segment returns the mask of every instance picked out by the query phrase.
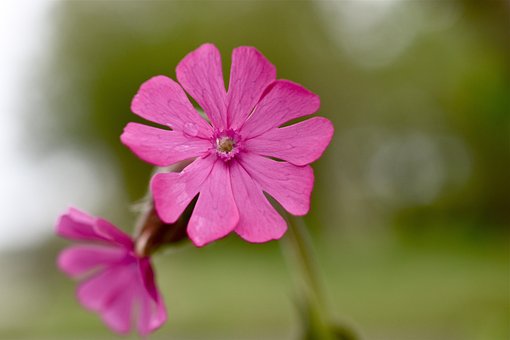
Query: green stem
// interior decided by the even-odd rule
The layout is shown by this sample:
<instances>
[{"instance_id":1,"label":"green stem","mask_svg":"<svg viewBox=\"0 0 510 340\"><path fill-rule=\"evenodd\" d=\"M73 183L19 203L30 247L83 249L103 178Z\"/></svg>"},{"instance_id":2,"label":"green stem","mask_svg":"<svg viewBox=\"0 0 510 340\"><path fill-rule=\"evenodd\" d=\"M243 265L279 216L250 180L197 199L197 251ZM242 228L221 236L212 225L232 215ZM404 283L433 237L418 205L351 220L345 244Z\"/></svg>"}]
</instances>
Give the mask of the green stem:
<instances>
[{"instance_id":1,"label":"green stem","mask_svg":"<svg viewBox=\"0 0 510 340\"><path fill-rule=\"evenodd\" d=\"M318 273L317 264L314 256L310 237L303 219L288 216L289 228L287 235L284 239L284 254L294 274L294 279L299 290L298 294L304 299L301 303L304 310L306 325L304 339L335 339L328 310L325 301Z\"/></svg>"},{"instance_id":2,"label":"green stem","mask_svg":"<svg viewBox=\"0 0 510 340\"><path fill-rule=\"evenodd\" d=\"M311 239L305 222L302 218L298 218L287 215L287 220L289 224L289 229L285 238L283 238L282 247L284 255L287 261L297 288L300 299L300 306L304 322L304 327L302 339L311 340L354 340L358 338L350 328L339 324L332 319L330 315L326 297L322 288L318 267L314 255Z\"/></svg>"}]
</instances>

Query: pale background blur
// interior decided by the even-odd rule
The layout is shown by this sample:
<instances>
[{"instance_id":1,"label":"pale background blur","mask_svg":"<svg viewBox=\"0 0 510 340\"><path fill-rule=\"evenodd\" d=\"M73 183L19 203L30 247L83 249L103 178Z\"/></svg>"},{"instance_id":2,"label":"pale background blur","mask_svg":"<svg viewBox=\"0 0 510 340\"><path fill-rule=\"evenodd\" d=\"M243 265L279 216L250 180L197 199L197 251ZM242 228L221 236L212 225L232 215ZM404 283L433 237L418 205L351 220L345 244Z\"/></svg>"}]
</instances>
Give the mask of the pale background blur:
<instances>
[{"instance_id":1,"label":"pale background blur","mask_svg":"<svg viewBox=\"0 0 510 340\"><path fill-rule=\"evenodd\" d=\"M279 77L297 81L322 96L321 115L333 120L337 132L329 149L315 165L316 180L311 213L307 216L332 306L339 320L349 323L366 339L397 340L497 340L510 338L510 257L509 248L510 200L510 6L508 1L228 1L0 1L0 267L0 339L115 339L95 315L83 310L74 299L74 284L55 269L55 256L67 243L53 237L54 220L70 204L103 216L130 231L136 216L129 207L144 195L151 170L120 143L119 136L126 122L138 120L130 111L129 105L140 84L154 75L163 74L175 78L175 66L184 55L206 41L214 43L221 49L227 78L232 48L241 45L257 46L277 67ZM169 322L153 337L163 339L295 339L299 325L291 282L277 244L250 245L233 236L202 249L190 247L155 259L156 270L169 312Z\"/></svg>"}]
</instances>

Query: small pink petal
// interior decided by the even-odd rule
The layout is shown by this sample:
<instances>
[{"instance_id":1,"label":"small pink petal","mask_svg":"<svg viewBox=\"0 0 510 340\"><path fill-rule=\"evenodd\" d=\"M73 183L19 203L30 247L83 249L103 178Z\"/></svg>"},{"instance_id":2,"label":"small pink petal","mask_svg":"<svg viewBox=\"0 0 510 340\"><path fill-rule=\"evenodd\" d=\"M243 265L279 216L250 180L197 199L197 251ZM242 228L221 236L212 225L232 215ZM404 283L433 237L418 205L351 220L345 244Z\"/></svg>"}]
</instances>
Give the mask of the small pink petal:
<instances>
[{"instance_id":1,"label":"small pink petal","mask_svg":"<svg viewBox=\"0 0 510 340\"><path fill-rule=\"evenodd\" d=\"M139 332L143 337L163 325L167 318L166 308L156 288L154 281L154 275L148 259L140 259L139 266L143 283L140 292L140 307L138 325Z\"/></svg>"},{"instance_id":2,"label":"small pink petal","mask_svg":"<svg viewBox=\"0 0 510 340\"><path fill-rule=\"evenodd\" d=\"M151 181L151 189L155 203L156 209L160 218L167 223L174 223L192 200L198 193L203 183L211 171L213 165L215 160L215 156L209 155L203 158L198 158L179 173L173 172L156 174Z\"/></svg>"},{"instance_id":3,"label":"small pink petal","mask_svg":"<svg viewBox=\"0 0 510 340\"><path fill-rule=\"evenodd\" d=\"M139 157L143 160L154 165L161 166L168 166L183 160L194 158L203 154L212 146L210 140L190 136L180 131L172 131L160 129L136 123L128 123L121 137L122 143L127 146Z\"/></svg>"},{"instance_id":4,"label":"small pink petal","mask_svg":"<svg viewBox=\"0 0 510 340\"><path fill-rule=\"evenodd\" d=\"M149 258L141 258L139 261L139 272L142 279L143 285L145 289L151 297L152 299L157 300L159 299L159 295L154 279L154 273Z\"/></svg>"},{"instance_id":5,"label":"small pink petal","mask_svg":"<svg viewBox=\"0 0 510 340\"><path fill-rule=\"evenodd\" d=\"M319 108L320 104L320 100L318 96L300 85L287 80L277 80L266 89L266 93L256 107L252 115L250 116L241 129L241 134L247 139L257 136L273 128L278 127L288 121L315 113Z\"/></svg>"},{"instance_id":6,"label":"small pink petal","mask_svg":"<svg viewBox=\"0 0 510 340\"><path fill-rule=\"evenodd\" d=\"M142 84L138 92L133 99L131 105L131 110L142 118L170 127L171 129L187 133L191 135L206 138L211 135L212 131L211 127L198 113L193 107L180 85L171 79L165 76L155 76Z\"/></svg>"},{"instance_id":7,"label":"small pink petal","mask_svg":"<svg viewBox=\"0 0 510 340\"><path fill-rule=\"evenodd\" d=\"M310 205L310 198L314 180L313 171L310 166L298 166L285 162L278 162L262 156L251 153L244 153L240 160L243 166L256 182L258 182L262 189L278 201L289 213L300 216L304 215L309 211Z\"/></svg>"},{"instance_id":8,"label":"small pink petal","mask_svg":"<svg viewBox=\"0 0 510 340\"><path fill-rule=\"evenodd\" d=\"M130 293L131 288L126 286L124 291L118 292L118 294L108 307L101 311L101 318L108 327L119 334L128 334L132 328L133 310L136 296Z\"/></svg>"},{"instance_id":9,"label":"small pink petal","mask_svg":"<svg viewBox=\"0 0 510 340\"><path fill-rule=\"evenodd\" d=\"M281 238L287 229L287 225L284 219L275 210L264 195L261 188L251 177L242 166L237 163L233 163L231 167L232 185L234 196L239 212L239 221L234 231L248 242L259 243Z\"/></svg>"},{"instance_id":10,"label":"small pink petal","mask_svg":"<svg viewBox=\"0 0 510 340\"><path fill-rule=\"evenodd\" d=\"M97 218L75 208L69 208L67 212L61 215L58 220L56 226L56 233L60 236L71 240L86 241L108 241L93 228L97 221Z\"/></svg>"},{"instance_id":11,"label":"small pink petal","mask_svg":"<svg viewBox=\"0 0 510 340\"><path fill-rule=\"evenodd\" d=\"M102 320L113 330L121 334L126 334L130 332L133 326L135 306L137 295L135 295L136 289L136 285L135 280L138 278L134 277L127 283L123 290L119 290L109 302L107 307L103 308L100 312Z\"/></svg>"},{"instance_id":12,"label":"small pink petal","mask_svg":"<svg viewBox=\"0 0 510 340\"><path fill-rule=\"evenodd\" d=\"M242 46L233 50L229 86L227 97L228 107L228 118L229 128L237 129L242 125L253 109L255 105L259 100L265 88L276 79L276 68L264 56L264 55L255 48Z\"/></svg>"},{"instance_id":13,"label":"small pink petal","mask_svg":"<svg viewBox=\"0 0 510 340\"><path fill-rule=\"evenodd\" d=\"M84 246L80 245L67 248L60 253L58 259L58 265L61 270L72 277L78 277L109 265L121 262L127 256L127 252L124 248L95 246L89 245Z\"/></svg>"},{"instance_id":14,"label":"small pink petal","mask_svg":"<svg viewBox=\"0 0 510 340\"><path fill-rule=\"evenodd\" d=\"M119 291L123 290L133 277L133 270L130 268L135 266L135 262L133 257L133 261L127 261L118 265L108 266L105 270L101 271L96 275L86 280L79 285L77 291L77 297L81 304L87 308L94 311L100 311L109 305L111 300L115 298Z\"/></svg>"},{"instance_id":15,"label":"small pink petal","mask_svg":"<svg viewBox=\"0 0 510 340\"><path fill-rule=\"evenodd\" d=\"M134 245L132 238L127 234L123 231L118 228L108 221L102 218L98 218L94 229L97 233L113 243L113 244L117 244L122 246L128 250L132 250Z\"/></svg>"},{"instance_id":16,"label":"small pink petal","mask_svg":"<svg viewBox=\"0 0 510 340\"><path fill-rule=\"evenodd\" d=\"M279 128L274 128L261 135L245 141L244 145L247 150L261 155L278 158L299 166L308 164L318 159L322 154L330 142L334 131L332 123L328 119L321 117L315 117L290 126Z\"/></svg>"},{"instance_id":17,"label":"small pink petal","mask_svg":"<svg viewBox=\"0 0 510 340\"><path fill-rule=\"evenodd\" d=\"M77 293L80 303L85 307L100 314L104 322L113 330L122 334L127 333L131 327L134 300L137 290L135 285L137 280L136 264L134 260L132 263L128 263L116 265L109 267L104 271L84 282L78 288Z\"/></svg>"},{"instance_id":18,"label":"small pink petal","mask_svg":"<svg viewBox=\"0 0 510 340\"><path fill-rule=\"evenodd\" d=\"M196 246L202 247L206 244L225 236L234 229L239 220L238 210L232 193L230 174L229 168L224 161L218 159L208 177L201 187L199 197L196 205L189 222L187 230L190 238Z\"/></svg>"},{"instance_id":19,"label":"small pink petal","mask_svg":"<svg viewBox=\"0 0 510 340\"><path fill-rule=\"evenodd\" d=\"M75 221L81 224L86 225L91 225L95 222L96 218L96 217L89 214L83 211L73 207L70 207L67 212L66 214Z\"/></svg>"},{"instance_id":20,"label":"small pink petal","mask_svg":"<svg viewBox=\"0 0 510 340\"><path fill-rule=\"evenodd\" d=\"M184 57L178 65L176 69L176 73L178 81L183 87L196 101L204 110L214 127L221 129L226 128L226 94L223 77L221 58L220 53L214 44L204 44Z\"/></svg>"},{"instance_id":21,"label":"small pink petal","mask_svg":"<svg viewBox=\"0 0 510 340\"><path fill-rule=\"evenodd\" d=\"M132 241L130 236L126 234L104 219L97 218L84 212L74 208L70 208L68 211L60 216L57 222L56 229L56 233L60 236L71 240L96 242L121 245L128 249L132 248Z\"/></svg>"}]
</instances>

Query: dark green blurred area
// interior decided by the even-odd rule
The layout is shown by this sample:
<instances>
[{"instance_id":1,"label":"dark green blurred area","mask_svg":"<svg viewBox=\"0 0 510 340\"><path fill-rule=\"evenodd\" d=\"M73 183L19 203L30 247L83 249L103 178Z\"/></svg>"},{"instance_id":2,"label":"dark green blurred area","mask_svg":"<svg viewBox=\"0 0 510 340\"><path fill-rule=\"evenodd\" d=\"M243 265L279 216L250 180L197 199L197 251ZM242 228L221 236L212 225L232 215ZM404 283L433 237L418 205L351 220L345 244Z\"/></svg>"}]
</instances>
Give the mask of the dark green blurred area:
<instances>
[{"instance_id":1,"label":"dark green blurred area","mask_svg":"<svg viewBox=\"0 0 510 340\"><path fill-rule=\"evenodd\" d=\"M128 204L143 197L152 170L120 143L119 137L127 121L142 121L130 112L130 101L143 81L159 73L175 78L175 67L182 57L205 41L215 43L222 52L225 77L228 81L231 49L240 45L256 45L277 68L279 77L299 82L321 96L321 115L333 120L337 132L329 149L315 165L316 181L308 223L313 235L331 306L341 320L351 324L365 339L470 339L477 340L510 338L509 234L510 218L510 73L509 4L504 1L398 1L386 7L369 2L256 1L186 2L143 1L59 2L54 11L54 43L42 65L35 85L44 89L43 113L26 115L29 134L36 136L33 148L42 155L70 146L90 152L107 153L123 189L118 198L102 202L99 213L129 230L135 217ZM297 333L299 318L295 309L292 286L276 242L262 245L245 244L233 236L200 250L189 247L154 260L169 312L169 323L153 337L157 339L292 339ZM12 303L14 321L0 324L0 338L55 339L113 338L96 316L83 311L73 299L73 284L56 271L53 261L65 242L55 242L16 256L21 268L17 277L27 281L25 288L36 292L30 305Z\"/></svg>"}]
</instances>

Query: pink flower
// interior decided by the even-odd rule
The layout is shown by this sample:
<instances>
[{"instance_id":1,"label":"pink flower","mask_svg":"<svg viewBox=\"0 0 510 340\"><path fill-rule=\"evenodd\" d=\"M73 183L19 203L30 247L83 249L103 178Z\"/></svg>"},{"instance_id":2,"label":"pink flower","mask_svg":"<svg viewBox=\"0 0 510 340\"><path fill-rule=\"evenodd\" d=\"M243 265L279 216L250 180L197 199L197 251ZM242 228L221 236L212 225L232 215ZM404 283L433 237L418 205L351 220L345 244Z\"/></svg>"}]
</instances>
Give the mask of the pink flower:
<instances>
[{"instance_id":1,"label":"pink flower","mask_svg":"<svg viewBox=\"0 0 510 340\"><path fill-rule=\"evenodd\" d=\"M149 258L137 256L134 251L134 242L129 236L104 219L94 217L76 209L71 208L59 218L57 225L57 234L67 239L84 242L85 244L72 246L62 251L59 256L58 263L60 269L72 277L86 277L77 289L77 298L84 307L100 314L104 322L114 331L121 334L128 333L134 325L141 335L146 335L159 327L165 322L167 317L164 304L155 285L153 272ZM136 325L132 322L137 318Z\"/></svg>"},{"instance_id":2,"label":"pink flower","mask_svg":"<svg viewBox=\"0 0 510 340\"><path fill-rule=\"evenodd\" d=\"M132 102L131 108L134 113L150 121L166 126L169 130L131 123L126 126L121 141L143 160L158 166L167 166L183 160L196 159L181 172L161 173L153 177L151 187L157 211L164 222L173 223L198 193L199 197L187 228L189 236L197 246L202 246L234 231L249 242L264 242L282 237L287 228L286 223L264 196L265 191L293 215L305 215L309 210L311 193L314 181L313 170L308 164L319 158L333 137L333 127L330 121L321 117L312 118L289 126L281 127L284 123L315 113L320 107L319 97L300 85L287 80L276 80L276 68L254 47L240 47L233 50L229 87L226 92L223 80L221 58L218 50L213 44L204 44L186 56L177 67L176 72L180 85L166 76L153 77L143 84ZM181 86L190 94L203 109L209 120L203 119L192 106Z\"/></svg>"}]
</instances>

